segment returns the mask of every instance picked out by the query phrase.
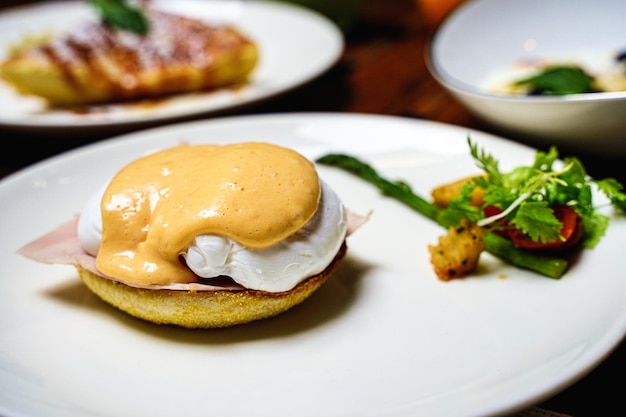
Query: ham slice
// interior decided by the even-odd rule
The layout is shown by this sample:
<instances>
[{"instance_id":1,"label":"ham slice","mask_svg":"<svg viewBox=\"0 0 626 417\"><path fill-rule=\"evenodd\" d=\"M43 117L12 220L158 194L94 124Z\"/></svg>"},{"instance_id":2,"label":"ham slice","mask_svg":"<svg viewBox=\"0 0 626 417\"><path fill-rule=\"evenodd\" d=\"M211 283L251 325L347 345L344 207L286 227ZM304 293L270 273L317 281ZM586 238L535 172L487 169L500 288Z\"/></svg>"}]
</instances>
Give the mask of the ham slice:
<instances>
[{"instance_id":1,"label":"ham slice","mask_svg":"<svg viewBox=\"0 0 626 417\"><path fill-rule=\"evenodd\" d=\"M95 257L84 251L80 243L77 232L78 216L20 248L16 253L33 260L48 264L59 264L79 266L99 276L113 280L120 281L101 273L95 266ZM241 290L245 288L225 278L217 280L216 285L212 285L201 283L195 283L185 284L175 283L168 285L145 285L124 283L138 288L192 291L237 290Z\"/></svg>"},{"instance_id":2,"label":"ham slice","mask_svg":"<svg viewBox=\"0 0 626 417\"><path fill-rule=\"evenodd\" d=\"M20 248L17 253L33 260L44 263L51 264L79 265L92 272L101 275L97 270L95 266L95 258L83 250L80 243L77 232L77 228L78 216L73 219L63 224L51 231Z\"/></svg>"},{"instance_id":3,"label":"ham slice","mask_svg":"<svg viewBox=\"0 0 626 417\"><path fill-rule=\"evenodd\" d=\"M84 251L80 243L77 232L78 216L65 223L18 249L17 253L35 261L48 264L59 264L79 266L97 275L117 281L115 278L105 276L95 267L95 257ZM191 283L187 284L175 283L168 285L145 285L124 283L138 288L179 290L188 291L242 290L246 289L227 278L215 280L211 280L214 285L202 283ZM347 210L347 219L348 223L347 234L351 234L359 228L369 219L369 215L363 216Z\"/></svg>"}]
</instances>

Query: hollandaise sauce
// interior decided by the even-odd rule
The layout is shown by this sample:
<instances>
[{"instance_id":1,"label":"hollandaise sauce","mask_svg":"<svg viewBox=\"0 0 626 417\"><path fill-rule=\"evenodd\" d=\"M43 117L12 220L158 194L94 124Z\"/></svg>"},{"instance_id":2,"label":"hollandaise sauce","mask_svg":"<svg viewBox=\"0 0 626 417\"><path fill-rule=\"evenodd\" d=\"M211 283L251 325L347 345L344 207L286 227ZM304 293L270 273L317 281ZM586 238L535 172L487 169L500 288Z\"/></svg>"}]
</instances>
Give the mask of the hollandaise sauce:
<instances>
[{"instance_id":1,"label":"hollandaise sauce","mask_svg":"<svg viewBox=\"0 0 626 417\"><path fill-rule=\"evenodd\" d=\"M316 169L310 161L295 151L268 143L248 142L225 145L181 145L143 157L126 166L111 181L101 202L102 222L102 239L96 262L98 269L108 275L125 281L143 284L165 284L173 282L194 282L198 278L180 261L180 255L198 235L217 235L226 236L249 248L266 248L288 237L304 226L315 214L320 200L321 188Z\"/></svg>"}]
</instances>

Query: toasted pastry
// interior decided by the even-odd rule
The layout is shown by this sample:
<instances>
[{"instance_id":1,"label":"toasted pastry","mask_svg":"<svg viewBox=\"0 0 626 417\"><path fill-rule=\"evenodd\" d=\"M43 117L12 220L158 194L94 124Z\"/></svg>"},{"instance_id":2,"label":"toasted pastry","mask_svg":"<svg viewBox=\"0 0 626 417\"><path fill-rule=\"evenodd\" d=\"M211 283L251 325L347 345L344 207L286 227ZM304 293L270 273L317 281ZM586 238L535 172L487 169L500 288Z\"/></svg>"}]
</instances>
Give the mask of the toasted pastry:
<instances>
[{"instance_id":1,"label":"toasted pastry","mask_svg":"<svg viewBox=\"0 0 626 417\"><path fill-rule=\"evenodd\" d=\"M245 83L258 62L258 49L256 44L237 29L230 26L212 26L195 19L147 8L145 14L150 24L148 34L142 35L115 29L98 21L94 21L43 44L16 51L0 64L0 75L23 94L40 96L53 106L66 106L116 102L158 97L174 94L198 91Z\"/></svg>"}]
</instances>

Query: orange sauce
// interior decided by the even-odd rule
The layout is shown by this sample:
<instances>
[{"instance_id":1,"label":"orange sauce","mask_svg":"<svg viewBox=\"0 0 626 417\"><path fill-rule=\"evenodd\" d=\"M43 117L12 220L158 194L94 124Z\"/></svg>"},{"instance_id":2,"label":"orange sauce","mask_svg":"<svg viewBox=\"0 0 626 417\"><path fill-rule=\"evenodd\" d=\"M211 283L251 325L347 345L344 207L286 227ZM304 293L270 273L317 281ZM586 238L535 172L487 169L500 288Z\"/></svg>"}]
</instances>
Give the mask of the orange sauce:
<instances>
[{"instance_id":1,"label":"orange sauce","mask_svg":"<svg viewBox=\"0 0 626 417\"><path fill-rule=\"evenodd\" d=\"M146 284L168 284L174 282L195 282L197 277L179 260L180 255L198 235L211 234L226 236L250 248L263 248L274 244L290 236L306 224L316 212L321 192L319 180L315 167L310 161L293 150L261 142L220 145L177 146L139 159L122 169L109 184L101 203L103 234L101 246L96 262L97 267L105 274L125 281Z\"/></svg>"}]
</instances>

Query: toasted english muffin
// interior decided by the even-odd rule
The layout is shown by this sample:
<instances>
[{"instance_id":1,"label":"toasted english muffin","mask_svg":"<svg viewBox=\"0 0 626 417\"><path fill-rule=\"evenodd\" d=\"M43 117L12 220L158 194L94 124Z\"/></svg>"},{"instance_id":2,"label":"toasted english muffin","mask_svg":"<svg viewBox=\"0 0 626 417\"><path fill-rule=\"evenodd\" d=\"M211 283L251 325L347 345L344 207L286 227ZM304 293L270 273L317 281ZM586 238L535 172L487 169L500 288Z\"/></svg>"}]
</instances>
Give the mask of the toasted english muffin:
<instances>
[{"instance_id":1,"label":"toasted english muffin","mask_svg":"<svg viewBox=\"0 0 626 417\"><path fill-rule=\"evenodd\" d=\"M158 324L169 324L189 328L222 328L246 323L275 316L288 310L304 301L326 282L345 256L347 249L345 241L336 256L324 271L305 280L291 290L277 293L246 289L232 289L201 291L194 291L163 289L154 289L133 287L95 274L79 265L76 266L80 278L89 289L104 301L135 317Z\"/></svg>"}]
</instances>

